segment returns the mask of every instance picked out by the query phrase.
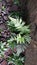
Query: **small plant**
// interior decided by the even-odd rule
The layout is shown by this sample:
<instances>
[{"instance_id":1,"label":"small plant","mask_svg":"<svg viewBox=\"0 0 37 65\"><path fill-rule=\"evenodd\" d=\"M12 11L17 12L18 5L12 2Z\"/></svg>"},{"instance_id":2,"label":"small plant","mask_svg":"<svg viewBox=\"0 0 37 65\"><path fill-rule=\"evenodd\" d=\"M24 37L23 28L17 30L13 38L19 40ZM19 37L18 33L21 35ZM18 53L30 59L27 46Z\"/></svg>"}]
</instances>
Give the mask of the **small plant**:
<instances>
[{"instance_id":1,"label":"small plant","mask_svg":"<svg viewBox=\"0 0 37 65\"><path fill-rule=\"evenodd\" d=\"M14 38L15 41L18 41L15 43L23 43L28 42L29 43L30 38L29 34L30 34L29 24L27 27L23 21L22 23L22 19L17 18L17 19L10 17L9 16L9 21L7 23L8 27L12 33L15 33ZM28 41L28 39L29 39L29 40Z\"/></svg>"},{"instance_id":2,"label":"small plant","mask_svg":"<svg viewBox=\"0 0 37 65\"><path fill-rule=\"evenodd\" d=\"M17 18L17 19L10 17L9 16L10 21L8 21L8 24L6 25L8 25L10 30L13 32L20 32L20 34L21 34L25 33L23 34L27 33L26 34L30 33L30 30L28 25L27 27L23 21L22 23L22 19Z\"/></svg>"},{"instance_id":3,"label":"small plant","mask_svg":"<svg viewBox=\"0 0 37 65\"><path fill-rule=\"evenodd\" d=\"M7 41L10 46L12 49L16 47L16 46L22 44L20 45L24 45L24 46L23 50L24 48L25 50L28 45L29 43L30 45L30 41L31 39L29 35L30 33L29 24L27 27L24 22L21 21L23 20L18 18L16 19L9 16L9 21L7 22L8 28L11 32L11 38ZM20 52L21 54L21 51ZM19 52L18 53L19 55Z\"/></svg>"},{"instance_id":4,"label":"small plant","mask_svg":"<svg viewBox=\"0 0 37 65\"><path fill-rule=\"evenodd\" d=\"M4 56L4 51L7 50L5 41L4 43L0 42L0 56Z\"/></svg>"},{"instance_id":5,"label":"small plant","mask_svg":"<svg viewBox=\"0 0 37 65\"><path fill-rule=\"evenodd\" d=\"M22 18L17 17L20 16L21 14L19 11L18 12L16 11L15 12L11 12L10 16L8 16L8 19L6 17L4 17L6 15L8 14L5 11L6 10L6 7L3 5L1 9L2 9L2 17L3 17L3 20L7 21L7 26L8 26L8 29L9 31L8 32L5 30L3 34L3 30L0 29L0 37L4 35L5 38L6 38L6 41L5 42L4 41L2 42L2 41L0 41L0 57L4 58L4 60L7 60L8 63L8 65L23 65L25 60L25 51L29 43L30 44L31 37L30 37L30 29L29 29L29 25L25 25L25 22L24 21L22 21ZM14 5L16 4L18 6L19 5L19 1L18 0L14 0ZM9 3L8 4L10 7L11 5L9 5ZM1 2L2 0L0 0ZM6 33L8 33L7 35ZM8 36L9 34L10 36ZM5 62L3 64L4 65ZM7 65L6 63L5 65ZM12 18L12 17L14 17ZM9 33L9 32L11 32ZM9 37L7 38L7 37ZM7 19L7 20L6 19ZM8 21L7 20L8 20ZM2 33L1 32L2 32ZM6 37L7 36L7 37Z\"/></svg>"},{"instance_id":6,"label":"small plant","mask_svg":"<svg viewBox=\"0 0 37 65\"><path fill-rule=\"evenodd\" d=\"M16 18L18 19L13 18L9 16L9 20L7 21L8 31L9 29L11 33L10 36L12 36L8 39L7 39L6 43L4 42L5 43L0 42L0 55L6 59L7 57L7 60L8 64L13 63L11 64L18 65L23 65L25 58L25 50L28 45L29 43L30 45L30 41L31 39L29 35L30 33L29 24L27 27L25 24L22 20L23 19ZM8 49L9 49L9 50L8 51ZM5 54L4 55L4 53L5 53ZM21 54L22 54L22 55L21 56Z\"/></svg>"},{"instance_id":7,"label":"small plant","mask_svg":"<svg viewBox=\"0 0 37 65\"><path fill-rule=\"evenodd\" d=\"M27 27L24 22L21 21L23 20L18 18L16 19L9 16L9 21L7 22L8 28L11 32L11 38L6 42L9 44L10 48L18 52L12 54L15 56L11 57L10 57L12 62L16 65L22 65L23 64L25 59L25 54L22 58L20 54L23 53L28 45L29 43L30 45L30 41L31 39L29 35L30 33L29 24ZM19 58L19 56L20 56L20 57Z\"/></svg>"}]
</instances>

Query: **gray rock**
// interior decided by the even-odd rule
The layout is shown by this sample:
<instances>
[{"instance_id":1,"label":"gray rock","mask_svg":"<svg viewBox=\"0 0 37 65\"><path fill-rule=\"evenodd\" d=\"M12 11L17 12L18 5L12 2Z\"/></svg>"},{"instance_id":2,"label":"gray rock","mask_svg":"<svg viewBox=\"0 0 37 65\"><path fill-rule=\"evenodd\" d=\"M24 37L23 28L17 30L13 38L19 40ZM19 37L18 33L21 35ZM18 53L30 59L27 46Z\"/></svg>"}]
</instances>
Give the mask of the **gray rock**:
<instances>
[{"instance_id":1,"label":"gray rock","mask_svg":"<svg viewBox=\"0 0 37 65\"><path fill-rule=\"evenodd\" d=\"M26 56L25 65L37 65L37 41L36 43L33 39L33 42L32 40L29 46L26 51Z\"/></svg>"}]
</instances>

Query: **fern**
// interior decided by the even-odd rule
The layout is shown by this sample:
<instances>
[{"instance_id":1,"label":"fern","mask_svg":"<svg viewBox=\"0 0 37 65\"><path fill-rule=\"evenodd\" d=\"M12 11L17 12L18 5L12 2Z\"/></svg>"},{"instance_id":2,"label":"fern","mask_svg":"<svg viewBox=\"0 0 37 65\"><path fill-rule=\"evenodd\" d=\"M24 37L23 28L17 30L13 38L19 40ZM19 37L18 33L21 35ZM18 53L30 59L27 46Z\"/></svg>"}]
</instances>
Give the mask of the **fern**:
<instances>
[{"instance_id":1,"label":"fern","mask_svg":"<svg viewBox=\"0 0 37 65\"><path fill-rule=\"evenodd\" d=\"M27 27L23 21L22 23L22 19L17 19L19 18L15 19L11 17L9 17L10 21L8 21L8 25L10 30L13 32L19 32L20 34L24 34L22 33L26 34L30 33L30 30L28 25Z\"/></svg>"},{"instance_id":2,"label":"fern","mask_svg":"<svg viewBox=\"0 0 37 65\"><path fill-rule=\"evenodd\" d=\"M9 16L9 21L7 22L8 24L7 23L8 27L12 33L15 33L16 35L17 36L13 35L15 36L12 35L11 39L10 39L11 41L13 36L14 41L16 41L17 45L19 42L20 44L23 43L30 43L30 35L29 37L30 32L29 25L27 25L26 27L25 22L24 23L20 17L20 19L18 18L16 19ZM18 34L16 34L16 33L17 33ZM13 42L13 41L12 41L12 42Z\"/></svg>"}]
</instances>

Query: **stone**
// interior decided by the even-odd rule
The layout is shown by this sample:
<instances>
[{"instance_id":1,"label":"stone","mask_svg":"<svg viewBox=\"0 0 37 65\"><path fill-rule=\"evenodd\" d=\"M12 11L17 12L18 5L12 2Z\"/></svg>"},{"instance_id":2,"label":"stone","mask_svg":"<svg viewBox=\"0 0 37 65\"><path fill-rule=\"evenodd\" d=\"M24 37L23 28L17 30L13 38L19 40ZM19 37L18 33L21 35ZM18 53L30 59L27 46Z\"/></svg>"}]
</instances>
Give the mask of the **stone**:
<instances>
[{"instance_id":1,"label":"stone","mask_svg":"<svg viewBox=\"0 0 37 65\"><path fill-rule=\"evenodd\" d=\"M30 22L35 22L35 21L37 17L37 0L28 0L28 2L27 6L29 14Z\"/></svg>"},{"instance_id":2,"label":"stone","mask_svg":"<svg viewBox=\"0 0 37 65\"><path fill-rule=\"evenodd\" d=\"M9 57L8 56L14 55L13 54L13 52L11 48L8 48L6 52L5 50L4 57L5 59Z\"/></svg>"},{"instance_id":3,"label":"stone","mask_svg":"<svg viewBox=\"0 0 37 65\"><path fill-rule=\"evenodd\" d=\"M37 42L33 40L32 40L29 46L26 51L26 56L25 65L37 65Z\"/></svg>"},{"instance_id":4,"label":"stone","mask_svg":"<svg viewBox=\"0 0 37 65\"><path fill-rule=\"evenodd\" d=\"M7 61L5 60L4 59L1 63L1 65L8 65Z\"/></svg>"},{"instance_id":5,"label":"stone","mask_svg":"<svg viewBox=\"0 0 37 65\"><path fill-rule=\"evenodd\" d=\"M0 14L1 16L2 7L2 3L0 1Z\"/></svg>"}]
</instances>

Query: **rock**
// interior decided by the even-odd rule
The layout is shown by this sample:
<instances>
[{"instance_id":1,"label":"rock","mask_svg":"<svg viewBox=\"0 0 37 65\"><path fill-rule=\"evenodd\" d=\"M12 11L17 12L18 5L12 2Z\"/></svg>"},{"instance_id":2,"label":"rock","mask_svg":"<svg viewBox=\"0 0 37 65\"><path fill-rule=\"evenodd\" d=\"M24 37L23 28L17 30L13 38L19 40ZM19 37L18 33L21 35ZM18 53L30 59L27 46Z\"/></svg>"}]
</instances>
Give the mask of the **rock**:
<instances>
[{"instance_id":1,"label":"rock","mask_svg":"<svg viewBox=\"0 0 37 65\"><path fill-rule=\"evenodd\" d=\"M0 13L1 15L2 7L2 2L0 2Z\"/></svg>"},{"instance_id":2,"label":"rock","mask_svg":"<svg viewBox=\"0 0 37 65\"><path fill-rule=\"evenodd\" d=\"M5 24L4 23L0 25L0 29L2 30L6 29Z\"/></svg>"},{"instance_id":3,"label":"rock","mask_svg":"<svg viewBox=\"0 0 37 65\"><path fill-rule=\"evenodd\" d=\"M11 65L12 65L12 63L8 64Z\"/></svg>"},{"instance_id":4,"label":"rock","mask_svg":"<svg viewBox=\"0 0 37 65\"><path fill-rule=\"evenodd\" d=\"M37 65L37 42L33 40L32 40L29 46L26 51L26 56L25 65Z\"/></svg>"},{"instance_id":5,"label":"rock","mask_svg":"<svg viewBox=\"0 0 37 65\"><path fill-rule=\"evenodd\" d=\"M12 11L18 11L18 6L14 4L12 7Z\"/></svg>"},{"instance_id":6,"label":"rock","mask_svg":"<svg viewBox=\"0 0 37 65\"><path fill-rule=\"evenodd\" d=\"M6 0L7 3L13 3L13 0Z\"/></svg>"},{"instance_id":7,"label":"rock","mask_svg":"<svg viewBox=\"0 0 37 65\"><path fill-rule=\"evenodd\" d=\"M35 19L36 21L37 15L37 0L28 0L28 2L27 7L29 12L30 22L36 22Z\"/></svg>"},{"instance_id":8,"label":"rock","mask_svg":"<svg viewBox=\"0 0 37 65\"><path fill-rule=\"evenodd\" d=\"M10 48L8 48L6 52L5 50L4 57L5 58L9 58L7 57L13 55L12 49Z\"/></svg>"},{"instance_id":9,"label":"rock","mask_svg":"<svg viewBox=\"0 0 37 65\"><path fill-rule=\"evenodd\" d=\"M37 28L36 30L37 26L37 0L28 0L27 9L28 7L29 17L30 22L31 34L31 38L36 41L37 41Z\"/></svg>"},{"instance_id":10,"label":"rock","mask_svg":"<svg viewBox=\"0 0 37 65\"><path fill-rule=\"evenodd\" d=\"M8 65L7 61L5 60L4 59L1 63L1 65Z\"/></svg>"},{"instance_id":11,"label":"rock","mask_svg":"<svg viewBox=\"0 0 37 65\"><path fill-rule=\"evenodd\" d=\"M0 57L0 63L4 60L2 59L4 58Z\"/></svg>"},{"instance_id":12,"label":"rock","mask_svg":"<svg viewBox=\"0 0 37 65\"><path fill-rule=\"evenodd\" d=\"M3 58L1 56L0 58L0 65L8 65L7 61Z\"/></svg>"}]
</instances>

